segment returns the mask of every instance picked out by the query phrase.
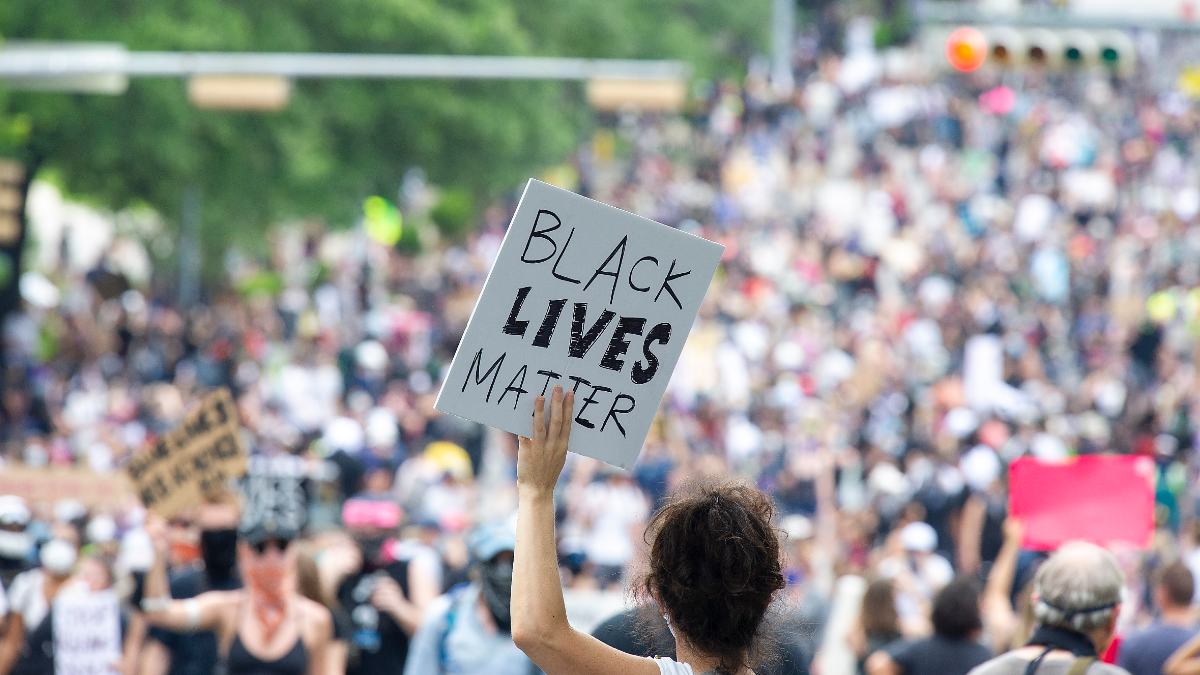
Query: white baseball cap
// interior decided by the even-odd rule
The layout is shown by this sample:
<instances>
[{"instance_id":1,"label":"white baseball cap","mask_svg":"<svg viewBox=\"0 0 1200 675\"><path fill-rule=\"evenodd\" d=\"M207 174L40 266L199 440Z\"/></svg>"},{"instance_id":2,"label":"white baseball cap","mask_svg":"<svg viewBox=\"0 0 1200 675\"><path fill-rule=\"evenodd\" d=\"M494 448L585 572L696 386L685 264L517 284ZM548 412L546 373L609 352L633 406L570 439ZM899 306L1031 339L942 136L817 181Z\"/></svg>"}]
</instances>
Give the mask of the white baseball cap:
<instances>
[{"instance_id":1,"label":"white baseball cap","mask_svg":"<svg viewBox=\"0 0 1200 675\"><path fill-rule=\"evenodd\" d=\"M901 532L901 541L906 551L929 553L936 549L938 538L936 531L928 524L924 522L914 522L905 526Z\"/></svg>"},{"instance_id":2,"label":"white baseball cap","mask_svg":"<svg viewBox=\"0 0 1200 675\"><path fill-rule=\"evenodd\" d=\"M0 525L7 526L27 526L31 518L31 514L24 500L20 497L13 495L4 495L0 497Z\"/></svg>"}]
</instances>

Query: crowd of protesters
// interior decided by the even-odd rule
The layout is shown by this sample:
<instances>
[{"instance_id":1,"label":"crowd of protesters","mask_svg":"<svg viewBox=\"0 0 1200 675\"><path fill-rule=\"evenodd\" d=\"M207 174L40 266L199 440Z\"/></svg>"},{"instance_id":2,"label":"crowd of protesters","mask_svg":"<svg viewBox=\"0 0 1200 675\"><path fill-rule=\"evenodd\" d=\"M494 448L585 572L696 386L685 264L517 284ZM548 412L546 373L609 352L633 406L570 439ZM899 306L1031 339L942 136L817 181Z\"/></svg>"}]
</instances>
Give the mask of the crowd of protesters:
<instances>
[{"instance_id":1,"label":"crowd of protesters","mask_svg":"<svg viewBox=\"0 0 1200 675\"><path fill-rule=\"evenodd\" d=\"M1138 77L1036 71L959 76L859 53L837 58L801 40L794 91L785 95L753 69L742 86L718 85L686 116L624 116L576 154L566 187L726 245L726 251L636 467L629 473L571 455L556 493L557 549L568 599L618 596L637 576L645 526L673 489L691 478L741 476L772 498L784 533L782 609L772 629L784 658L761 664L755 672L963 673L1026 640L1046 616L1030 595L1040 555L1019 549L1020 525L1007 518L1006 465L1018 458L1113 452L1147 455L1158 466L1156 538L1150 551L1116 551L1123 609L1104 616L1117 640L1105 658L1137 673L1194 667L1193 575L1200 570L1200 526L1194 489L1200 391L1195 362L1200 313L1200 161L1194 147L1200 112L1183 96ZM294 456L305 467L308 517L303 531L277 530L242 518L236 494L220 494L167 522L127 500L99 504L0 497L1 674L50 672L53 656L50 613L56 595L80 589L114 589L123 600L123 673L298 672L324 673L535 672L509 636L514 537L516 438L434 412L435 394L504 234L513 201L490 206L468 237L412 254L352 233L298 227L275 234L269 259L227 258L229 285L211 287L200 305L181 306L151 286L130 285L107 256L85 276L62 269L45 271L54 286L5 322L0 432L4 466L116 473L212 387L232 389L253 454ZM666 657L630 626L646 622L624 612L597 629L604 641Z\"/></svg>"}]
</instances>

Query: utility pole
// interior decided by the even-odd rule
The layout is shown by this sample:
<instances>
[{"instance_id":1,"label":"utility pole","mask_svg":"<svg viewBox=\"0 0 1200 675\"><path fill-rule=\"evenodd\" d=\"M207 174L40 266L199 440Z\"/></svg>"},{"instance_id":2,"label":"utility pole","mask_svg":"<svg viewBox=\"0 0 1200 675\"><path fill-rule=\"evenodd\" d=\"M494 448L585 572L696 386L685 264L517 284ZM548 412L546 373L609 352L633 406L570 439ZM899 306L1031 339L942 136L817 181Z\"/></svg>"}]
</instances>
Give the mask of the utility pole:
<instances>
[{"instance_id":1,"label":"utility pole","mask_svg":"<svg viewBox=\"0 0 1200 675\"><path fill-rule=\"evenodd\" d=\"M199 283L201 268L201 246L199 234L201 215L201 188L193 183L184 190L181 207L179 248L178 252L179 272L179 281L178 298L181 309L185 310L199 300Z\"/></svg>"},{"instance_id":2,"label":"utility pole","mask_svg":"<svg viewBox=\"0 0 1200 675\"><path fill-rule=\"evenodd\" d=\"M794 44L795 28L796 0L773 0L772 23L772 80L777 92L781 94L790 94L794 85L792 73L792 53Z\"/></svg>"}]
</instances>

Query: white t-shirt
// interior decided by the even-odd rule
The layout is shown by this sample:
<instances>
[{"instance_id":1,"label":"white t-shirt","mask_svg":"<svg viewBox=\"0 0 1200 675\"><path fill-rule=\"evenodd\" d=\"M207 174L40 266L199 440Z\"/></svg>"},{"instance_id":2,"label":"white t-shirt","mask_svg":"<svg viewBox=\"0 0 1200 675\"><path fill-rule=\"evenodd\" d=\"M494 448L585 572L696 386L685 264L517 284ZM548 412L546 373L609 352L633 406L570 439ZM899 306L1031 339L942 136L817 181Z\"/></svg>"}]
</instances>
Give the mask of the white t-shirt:
<instances>
[{"instance_id":1,"label":"white t-shirt","mask_svg":"<svg viewBox=\"0 0 1200 675\"><path fill-rule=\"evenodd\" d=\"M27 631L31 631L39 625L49 612L49 606L46 600L44 590L44 575L40 569L36 568L16 575L8 592L10 611L21 615Z\"/></svg>"},{"instance_id":2,"label":"white t-shirt","mask_svg":"<svg viewBox=\"0 0 1200 675\"><path fill-rule=\"evenodd\" d=\"M660 671L660 675L695 675L692 669L687 663L681 663L666 657L653 658L653 660L658 666Z\"/></svg>"},{"instance_id":3,"label":"white t-shirt","mask_svg":"<svg viewBox=\"0 0 1200 675\"><path fill-rule=\"evenodd\" d=\"M633 530L644 522L649 515L650 505L643 492L631 483L613 485L606 482L589 484L583 495L583 512L590 516L590 527L586 530L584 543L585 553L589 561L596 564L618 567L625 566L634 556Z\"/></svg>"}]
</instances>

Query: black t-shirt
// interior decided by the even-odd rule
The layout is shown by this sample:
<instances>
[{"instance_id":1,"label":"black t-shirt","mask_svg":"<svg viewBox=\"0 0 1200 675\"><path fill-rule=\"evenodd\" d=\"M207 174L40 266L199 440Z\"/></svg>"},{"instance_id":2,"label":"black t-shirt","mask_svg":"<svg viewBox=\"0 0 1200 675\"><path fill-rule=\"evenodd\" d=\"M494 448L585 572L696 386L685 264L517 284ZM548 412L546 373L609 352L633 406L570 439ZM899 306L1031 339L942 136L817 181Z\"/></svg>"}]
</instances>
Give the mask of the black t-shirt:
<instances>
[{"instance_id":1,"label":"black t-shirt","mask_svg":"<svg viewBox=\"0 0 1200 675\"><path fill-rule=\"evenodd\" d=\"M646 657L676 657L675 641L665 621L658 614L648 613L643 617L638 615L644 610L632 607L602 622L591 634L603 643L629 654ZM772 635L772 642L778 645L778 651L754 666L753 671L759 675L808 675L807 663L811 660L797 643L794 635L788 635L787 629ZM646 621L651 622L649 626L643 625Z\"/></svg>"},{"instance_id":2,"label":"black t-shirt","mask_svg":"<svg viewBox=\"0 0 1200 675\"><path fill-rule=\"evenodd\" d=\"M647 657L661 656L675 658L675 641L663 620L656 618L652 637L647 636L646 628L639 625L639 609L632 608L621 612L604 621L592 632L593 636L603 643L628 654Z\"/></svg>"},{"instance_id":3,"label":"black t-shirt","mask_svg":"<svg viewBox=\"0 0 1200 675\"><path fill-rule=\"evenodd\" d=\"M347 675L393 675L403 669L409 646L409 637L389 614L377 610L371 603L370 599L378 574L386 574L398 583L405 597L409 597L407 561L395 561L378 572L355 574L344 580L338 589L337 596L344 622L349 626L348 640L350 656L346 671Z\"/></svg>"},{"instance_id":4,"label":"black t-shirt","mask_svg":"<svg viewBox=\"0 0 1200 675\"><path fill-rule=\"evenodd\" d=\"M899 645L889 650L892 660L897 664L904 675L965 675L976 666L990 660L991 654L987 648L972 640L952 640L939 636L929 638Z\"/></svg>"},{"instance_id":5,"label":"black t-shirt","mask_svg":"<svg viewBox=\"0 0 1200 675\"><path fill-rule=\"evenodd\" d=\"M353 497L361 490L365 472L363 463L360 459L341 450L338 450L329 456L328 460L338 466L338 486L343 500Z\"/></svg>"},{"instance_id":6,"label":"black t-shirt","mask_svg":"<svg viewBox=\"0 0 1200 675\"><path fill-rule=\"evenodd\" d=\"M43 619L41 623L35 626L25 626L26 635L17 659L10 675L40 675L54 672L54 642L52 608Z\"/></svg>"},{"instance_id":7,"label":"black t-shirt","mask_svg":"<svg viewBox=\"0 0 1200 675\"><path fill-rule=\"evenodd\" d=\"M182 633L159 628L152 628L149 633L150 637L162 643L170 653L170 668L167 675L212 675L219 660L219 648L216 633L209 631ZM173 599L183 599L192 598L209 591L228 591L240 589L243 585L237 577L218 584L212 584L202 568L190 568L172 576L170 583L170 591Z\"/></svg>"},{"instance_id":8,"label":"black t-shirt","mask_svg":"<svg viewBox=\"0 0 1200 675\"><path fill-rule=\"evenodd\" d=\"M25 559L20 559L0 558L0 584L5 589L11 588L13 581L18 575L32 568L32 567Z\"/></svg>"},{"instance_id":9,"label":"black t-shirt","mask_svg":"<svg viewBox=\"0 0 1200 675\"><path fill-rule=\"evenodd\" d=\"M353 635L353 628L350 618L346 612L333 610L335 611L331 611L333 624L333 642L349 642Z\"/></svg>"},{"instance_id":10,"label":"black t-shirt","mask_svg":"<svg viewBox=\"0 0 1200 675\"><path fill-rule=\"evenodd\" d=\"M978 496L986 502L985 518L980 538L981 560L989 564L995 561L1004 542L1003 524L1007 514L1007 501L1005 495L990 495L985 493Z\"/></svg>"},{"instance_id":11,"label":"black t-shirt","mask_svg":"<svg viewBox=\"0 0 1200 675\"><path fill-rule=\"evenodd\" d=\"M925 521L933 527L938 537L937 552L950 560L955 556L955 541L951 524L956 513L960 511L967 498L967 492L962 489L947 491L935 483L926 485L915 494L915 499L921 503L926 511Z\"/></svg>"}]
</instances>

